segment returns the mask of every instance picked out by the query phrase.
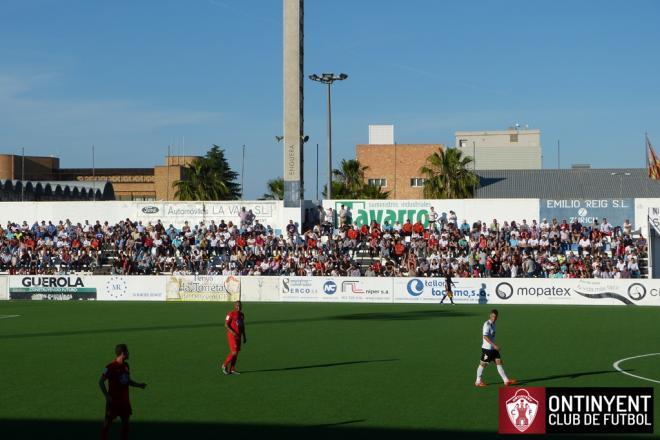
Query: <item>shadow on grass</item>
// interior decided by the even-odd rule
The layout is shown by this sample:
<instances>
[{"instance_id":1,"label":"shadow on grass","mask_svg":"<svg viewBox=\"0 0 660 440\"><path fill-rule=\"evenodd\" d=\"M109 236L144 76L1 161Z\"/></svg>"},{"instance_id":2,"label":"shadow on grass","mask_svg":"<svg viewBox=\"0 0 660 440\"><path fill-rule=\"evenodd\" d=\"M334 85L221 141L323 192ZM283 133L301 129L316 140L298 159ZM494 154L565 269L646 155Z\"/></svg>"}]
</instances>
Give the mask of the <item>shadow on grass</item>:
<instances>
[{"instance_id":1,"label":"shadow on grass","mask_svg":"<svg viewBox=\"0 0 660 440\"><path fill-rule=\"evenodd\" d=\"M106 329L96 329L69 331L42 332L36 333L12 334L0 335L0 340L5 339L34 338L32 337L50 337L67 336L93 334L113 333L122 332L131 332L154 331L177 329L191 329L216 327L220 328L224 326L222 321L217 323L182 324L180 325L160 326L138 327L129 327Z\"/></svg>"},{"instance_id":2,"label":"shadow on grass","mask_svg":"<svg viewBox=\"0 0 660 440\"><path fill-rule=\"evenodd\" d=\"M378 320L385 321L432 319L438 319L454 317L476 316L475 313L464 312L451 309L439 309L435 310L392 312L383 312L348 314L323 317L291 319L246 321L247 326L257 325L280 324L311 322L318 322L334 320ZM0 334L0 340L7 339L69 336L126 332L141 332L171 330L211 328L215 327L222 328L225 321L220 320L214 323L203 323L134 327L122 327L107 329L97 329L62 331L30 333L14 334Z\"/></svg>"},{"instance_id":3,"label":"shadow on grass","mask_svg":"<svg viewBox=\"0 0 660 440\"><path fill-rule=\"evenodd\" d=\"M334 316L328 319L339 320L410 320L433 319L438 319L456 317L477 316L476 313L460 311L453 309L444 309L428 310L421 310L394 312L383 312L361 313L350 314Z\"/></svg>"},{"instance_id":4,"label":"shadow on grass","mask_svg":"<svg viewBox=\"0 0 660 440\"><path fill-rule=\"evenodd\" d=\"M357 438L363 439L375 438L380 440L392 438L399 440L403 438L425 439L452 438L471 439L504 438L496 434L497 426L493 426L493 431L441 430L397 428L361 427L355 425L365 420L340 420L321 425L307 426L264 424L170 422L155 422L131 421L130 439L149 439L168 440L193 439L197 440L273 438L292 439L340 439ZM98 439L101 422L66 420L0 420L2 440L29 439L72 440ZM576 438L583 439L602 439L602 436L582 435L577 436L561 435L562 440ZM115 422L112 428L110 438L119 439L119 423ZM634 438L647 438L637 434Z\"/></svg>"},{"instance_id":5,"label":"shadow on grass","mask_svg":"<svg viewBox=\"0 0 660 440\"><path fill-rule=\"evenodd\" d=\"M587 376L602 375L606 374L619 373L615 370L599 370L601 371L579 372L571 373L541 377L536 378L524 379L519 380L518 383L520 385L524 385L537 382L549 381L557 379L575 379ZM623 370L629 372L635 370Z\"/></svg>"},{"instance_id":6,"label":"shadow on grass","mask_svg":"<svg viewBox=\"0 0 660 440\"><path fill-rule=\"evenodd\" d=\"M388 362L398 361L400 359L390 359L368 360L350 361L322 364L309 365L267 369L254 370L240 371L244 374L249 373L272 372L284 371L299 370L307 369L326 368L350 365L371 363Z\"/></svg>"}]
</instances>

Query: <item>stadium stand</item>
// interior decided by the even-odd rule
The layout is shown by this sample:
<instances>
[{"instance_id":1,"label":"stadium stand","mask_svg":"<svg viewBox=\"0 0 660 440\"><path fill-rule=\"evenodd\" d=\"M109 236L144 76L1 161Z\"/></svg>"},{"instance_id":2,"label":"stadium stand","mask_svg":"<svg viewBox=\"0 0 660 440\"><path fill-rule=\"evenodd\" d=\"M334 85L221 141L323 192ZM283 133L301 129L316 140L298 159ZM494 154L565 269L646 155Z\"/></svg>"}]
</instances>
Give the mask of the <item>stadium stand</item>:
<instances>
[{"instance_id":1,"label":"stadium stand","mask_svg":"<svg viewBox=\"0 0 660 440\"><path fill-rule=\"evenodd\" d=\"M459 223L454 213L428 228L421 223L355 225L349 217L338 229L332 222L322 222L300 233L296 224L289 222L282 235L276 235L271 227L263 225L250 216L242 216L238 225L222 221L190 225L186 222L183 227L165 226L160 222L144 224L127 219L116 224L98 221L75 224L67 220L57 222L11 223L0 229L0 272L12 274L49 274L80 273L136 275L177 273L182 274L381 276L440 277L450 269L455 276L468 277L625 278L645 277L647 272L647 240L638 232L633 231L630 223L614 226L604 222L585 225L554 219L528 222L503 221Z\"/></svg>"}]
</instances>

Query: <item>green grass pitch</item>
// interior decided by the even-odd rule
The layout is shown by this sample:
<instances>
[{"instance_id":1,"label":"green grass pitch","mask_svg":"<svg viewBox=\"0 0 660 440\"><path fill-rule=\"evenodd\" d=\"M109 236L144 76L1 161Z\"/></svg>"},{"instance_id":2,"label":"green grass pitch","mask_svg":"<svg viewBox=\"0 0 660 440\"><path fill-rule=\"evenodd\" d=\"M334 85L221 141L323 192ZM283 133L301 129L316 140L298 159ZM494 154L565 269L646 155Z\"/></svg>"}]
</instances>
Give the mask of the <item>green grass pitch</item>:
<instances>
[{"instance_id":1,"label":"green grass pitch","mask_svg":"<svg viewBox=\"0 0 660 440\"><path fill-rule=\"evenodd\" d=\"M488 366L483 379L491 386L479 389L473 386L480 351L482 323L488 318L489 305L388 305L288 303L245 303L248 342L240 353L237 366L242 376L222 376L219 366L228 351L223 321L231 303L110 303L82 302L0 302L0 315L21 315L0 320L0 438L95 439L102 420L105 405L96 383L105 365L113 358L114 345L123 341L130 347L132 378L149 383L146 390L130 389L133 408L132 438L200 438L297 437L314 438L406 436L436 438L441 435L481 438L495 434L498 426L497 394L501 382L494 366ZM623 358L660 351L660 309L636 307L500 306L497 338L508 375L529 386L654 386L657 398L660 385L627 376L613 370L612 363ZM660 355L628 361L621 366L638 375L660 381ZM656 401L655 422L660 421L660 405Z\"/></svg>"}]
</instances>

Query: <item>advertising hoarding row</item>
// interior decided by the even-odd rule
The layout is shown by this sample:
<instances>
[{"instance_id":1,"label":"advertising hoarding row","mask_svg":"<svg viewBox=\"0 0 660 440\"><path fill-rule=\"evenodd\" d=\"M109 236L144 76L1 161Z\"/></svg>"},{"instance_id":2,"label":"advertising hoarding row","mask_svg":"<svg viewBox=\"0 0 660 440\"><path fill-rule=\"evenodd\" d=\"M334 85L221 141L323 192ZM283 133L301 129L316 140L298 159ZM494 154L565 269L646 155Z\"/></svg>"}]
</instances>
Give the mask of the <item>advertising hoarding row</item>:
<instances>
[{"instance_id":1,"label":"advertising hoarding row","mask_svg":"<svg viewBox=\"0 0 660 440\"><path fill-rule=\"evenodd\" d=\"M252 277L230 276L182 276L178 275L160 276L31 276L0 276L0 299L23 300L89 300L112 301L203 301L228 302L240 299L247 301L320 302L371 303L406 303L427 304L439 303L446 294L444 279L438 278L316 277ZM634 279L560 279L512 278L456 278L453 287L453 301L458 304L503 304L660 306L660 280Z\"/></svg>"}]
</instances>

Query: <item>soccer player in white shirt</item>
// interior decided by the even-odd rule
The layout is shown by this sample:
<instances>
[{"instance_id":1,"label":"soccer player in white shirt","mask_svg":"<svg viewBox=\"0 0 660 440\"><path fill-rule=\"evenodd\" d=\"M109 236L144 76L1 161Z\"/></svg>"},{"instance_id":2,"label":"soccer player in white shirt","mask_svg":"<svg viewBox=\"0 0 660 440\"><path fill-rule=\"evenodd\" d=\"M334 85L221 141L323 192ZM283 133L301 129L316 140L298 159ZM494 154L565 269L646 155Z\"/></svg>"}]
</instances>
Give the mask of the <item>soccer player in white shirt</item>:
<instances>
[{"instance_id":1,"label":"soccer player in white shirt","mask_svg":"<svg viewBox=\"0 0 660 440\"><path fill-rule=\"evenodd\" d=\"M495 340L496 328L495 323L498 317L498 311L494 308L490 314L490 319L485 322L483 326L482 336L482 354L477 371L477 378L475 384L478 387L483 387L487 386L482 380L483 369L492 361L494 360L496 364L498 372L500 375L506 386L515 385L517 381L507 377L503 368L498 345L496 345Z\"/></svg>"}]
</instances>

